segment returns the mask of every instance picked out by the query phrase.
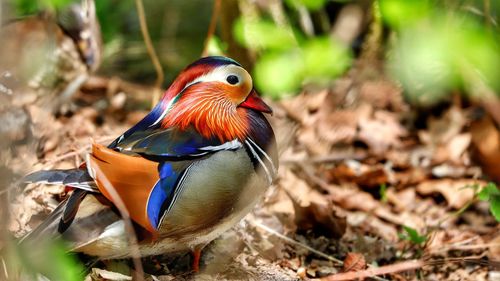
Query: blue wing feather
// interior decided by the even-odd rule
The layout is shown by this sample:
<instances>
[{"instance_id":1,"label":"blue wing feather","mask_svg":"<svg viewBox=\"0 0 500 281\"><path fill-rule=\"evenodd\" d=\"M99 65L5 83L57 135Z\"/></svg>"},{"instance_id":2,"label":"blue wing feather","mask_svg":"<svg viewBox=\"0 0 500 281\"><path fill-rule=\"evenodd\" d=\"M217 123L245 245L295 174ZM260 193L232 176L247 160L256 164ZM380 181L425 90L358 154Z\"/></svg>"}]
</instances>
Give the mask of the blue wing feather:
<instances>
[{"instance_id":1,"label":"blue wing feather","mask_svg":"<svg viewBox=\"0 0 500 281\"><path fill-rule=\"evenodd\" d=\"M236 141L227 143L223 143L216 138L205 138L192 128L181 131L176 128L164 128L155 126L142 130L139 129L129 134L125 133L124 137L113 143L113 148L126 152L138 154L147 159L158 162L169 161L177 161L197 158L220 150L235 149L242 146Z\"/></svg>"},{"instance_id":2,"label":"blue wing feather","mask_svg":"<svg viewBox=\"0 0 500 281\"><path fill-rule=\"evenodd\" d=\"M111 143L107 147L112 149L117 147L121 143L135 133L141 131L150 130L159 127L159 122L157 125L153 125L161 116L163 112L164 108L162 103L160 102L140 121Z\"/></svg>"},{"instance_id":3,"label":"blue wing feather","mask_svg":"<svg viewBox=\"0 0 500 281\"><path fill-rule=\"evenodd\" d=\"M195 158L206 154L211 151L204 150L207 147L216 147L221 145L221 142L215 138L208 139L204 138L199 134L193 130L189 130L180 132L174 128L169 130L159 130L144 137L133 145L129 150L133 152L137 153L146 158L154 161L163 160L174 160L190 158Z\"/></svg>"},{"instance_id":4,"label":"blue wing feather","mask_svg":"<svg viewBox=\"0 0 500 281\"><path fill-rule=\"evenodd\" d=\"M163 162L165 163L160 164L158 169L160 175L160 179L154 187L149 197L147 207L147 211L148 217L153 227L158 228L159 222L163 214L168 207L172 199L179 178L183 171L177 171L171 163Z\"/></svg>"}]
</instances>

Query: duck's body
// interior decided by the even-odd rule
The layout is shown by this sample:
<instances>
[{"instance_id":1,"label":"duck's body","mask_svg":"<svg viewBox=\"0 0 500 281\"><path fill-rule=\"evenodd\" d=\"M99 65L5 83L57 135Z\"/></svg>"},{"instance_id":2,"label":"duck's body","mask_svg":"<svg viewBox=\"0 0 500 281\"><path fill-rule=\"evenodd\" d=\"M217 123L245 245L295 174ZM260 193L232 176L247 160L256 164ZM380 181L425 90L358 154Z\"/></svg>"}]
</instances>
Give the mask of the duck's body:
<instances>
[{"instance_id":1,"label":"duck's body","mask_svg":"<svg viewBox=\"0 0 500 281\"><path fill-rule=\"evenodd\" d=\"M28 182L62 183L76 189L31 236L59 233L77 251L107 259L130 257L129 235L114 203L122 201L135 226L140 254L144 256L190 249L199 249L234 225L249 212L266 189L275 178L277 166L274 135L271 127L261 112L271 111L253 92L250 77L236 62L222 57L203 58L188 67L167 91L162 102L139 123L119 137L107 147L95 144L86 162L81 168L67 171L42 171L28 176ZM220 79L226 79L228 83L221 83Z\"/></svg>"},{"instance_id":2,"label":"duck's body","mask_svg":"<svg viewBox=\"0 0 500 281\"><path fill-rule=\"evenodd\" d=\"M205 245L233 226L252 209L258 199L268 185L263 178L252 172L254 166L250 165L243 166L239 163L251 163L243 148L236 151L222 151L215 154L209 159L192 163L186 176L185 185L194 187L180 191L178 201L163 219L159 231L159 237L149 243L139 243L140 254L144 256L194 249ZM84 245L78 246L76 250L91 255L107 258L121 258L130 255L129 246L130 241L123 221L116 215L117 220L93 242ZM208 172L218 176L208 179L203 175ZM95 197L89 197L88 200L96 201ZM70 226L68 233L72 230ZM106 256L102 256L105 251Z\"/></svg>"}]
</instances>

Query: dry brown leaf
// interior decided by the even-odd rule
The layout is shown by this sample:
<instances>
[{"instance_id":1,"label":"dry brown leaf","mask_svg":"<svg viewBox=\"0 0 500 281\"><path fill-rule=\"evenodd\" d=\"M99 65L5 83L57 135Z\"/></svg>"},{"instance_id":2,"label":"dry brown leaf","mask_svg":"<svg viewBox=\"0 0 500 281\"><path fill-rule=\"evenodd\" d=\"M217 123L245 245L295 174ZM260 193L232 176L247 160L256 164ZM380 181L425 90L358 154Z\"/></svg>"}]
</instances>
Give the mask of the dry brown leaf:
<instances>
[{"instance_id":1,"label":"dry brown leaf","mask_svg":"<svg viewBox=\"0 0 500 281\"><path fill-rule=\"evenodd\" d=\"M490 245L491 245L488 250L488 258L493 261L500 261L500 233L497 233L495 237L487 243Z\"/></svg>"},{"instance_id":2,"label":"dry brown leaf","mask_svg":"<svg viewBox=\"0 0 500 281\"><path fill-rule=\"evenodd\" d=\"M423 195L429 195L433 193L440 193L446 200L449 206L456 209L460 209L473 199L474 194L473 185L479 185L481 186L486 185L486 182L480 180L464 179L457 180L443 179L438 180L431 180L420 183L417 187L416 191Z\"/></svg>"},{"instance_id":3,"label":"dry brown leaf","mask_svg":"<svg viewBox=\"0 0 500 281\"><path fill-rule=\"evenodd\" d=\"M478 166L473 167L459 166L455 165L451 165L444 163L446 164L439 165L432 168L431 172L434 177L439 178L479 178L481 175L481 170Z\"/></svg>"},{"instance_id":4,"label":"dry brown leaf","mask_svg":"<svg viewBox=\"0 0 500 281\"><path fill-rule=\"evenodd\" d=\"M398 185L398 187L403 187L408 186L415 185L427 179L428 177L428 173L425 169L417 167L404 171L402 171L394 173L394 183Z\"/></svg>"},{"instance_id":5,"label":"dry brown leaf","mask_svg":"<svg viewBox=\"0 0 500 281\"><path fill-rule=\"evenodd\" d=\"M369 193L354 189L355 188L345 188L337 186L331 185L328 187L328 191L333 202L334 202L344 209L355 210L360 210L369 213L379 206L380 203L369 194Z\"/></svg>"},{"instance_id":6,"label":"dry brown leaf","mask_svg":"<svg viewBox=\"0 0 500 281\"><path fill-rule=\"evenodd\" d=\"M390 176L387 171L386 167L380 164L374 165L366 165L354 160L349 160L327 171L325 176L328 181L337 183L350 182L350 183L354 182L362 187L371 188L377 188L384 184L391 183Z\"/></svg>"},{"instance_id":7,"label":"dry brown leaf","mask_svg":"<svg viewBox=\"0 0 500 281\"><path fill-rule=\"evenodd\" d=\"M331 146L328 142L319 140L314 127L312 126L308 126L298 131L298 139L299 143L303 144L307 149L307 151L313 155L326 155L329 153Z\"/></svg>"},{"instance_id":8,"label":"dry brown leaf","mask_svg":"<svg viewBox=\"0 0 500 281\"><path fill-rule=\"evenodd\" d=\"M322 91L318 93L307 93L305 92L293 98L289 99L285 99L282 101L280 103L287 113L289 117L300 124L304 124L311 123L311 118L317 118L315 117L311 117L311 112L316 112L324 102L328 94L328 91Z\"/></svg>"},{"instance_id":9,"label":"dry brown leaf","mask_svg":"<svg viewBox=\"0 0 500 281\"><path fill-rule=\"evenodd\" d=\"M356 271L362 270L366 268L366 261L364 255L360 253L348 252L344 260L344 264L341 272Z\"/></svg>"},{"instance_id":10,"label":"dry brown leaf","mask_svg":"<svg viewBox=\"0 0 500 281\"><path fill-rule=\"evenodd\" d=\"M374 113L372 117L366 118L360 118L358 126L359 126L359 133L358 138L369 146L372 151L376 154L384 153L388 148L392 147L396 148L401 147L401 140L400 138L407 135L407 130L400 124L396 114L385 111L379 110Z\"/></svg>"},{"instance_id":11,"label":"dry brown leaf","mask_svg":"<svg viewBox=\"0 0 500 281\"><path fill-rule=\"evenodd\" d=\"M461 132L466 122L465 116L463 112L458 106L453 106L440 117L438 118L433 118L431 117L428 121L428 130L419 135L421 138L421 142L428 144L444 144L450 141Z\"/></svg>"},{"instance_id":12,"label":"dry brown leaf","mask_svg":"<svg viewBox=\"0 0 500 281\"><path fill-rule=\"evenodd\" d=\"M387 198L388 202L393 204L395 210L400 212L413 210L415 206L416 194L416 193L414 188L407 188L397 192L393 188L389 188L386 193Z\"/></svg>"},{"instance_id":13,"label":"dry brown leaf","mask_svg":"<svg viewBox=\"0 0 500 281\"><path fill-rule=\"evenodd\" d=\"M331 145L339 143L351 143L355 139L357 132L357 126L359 115L358 111L352 110L320 110L320 116L318 121L314 127L319 139L325 140Z\"/></svg>"},{"instance_id":14,"label":"dry brown leaf","mask_svg":"<svg viewBox=\"0 0 500 281\"><path fill-rule=\"evenodd\" d=\"M330 201L326 199L326 196L309 187L306 182L297 177L292 171L286 169L285 174L280 183L287 192L292 200L295 213L295 222L298 229L304 231L311 230L329 237L340 238L345 233L346 227L346 221L345 214L338 208L332 205Z\"/></svg>"},{"instance_id":15,"label":"dry brown leaf","mask_svg":"<svg viewBox=\"0 0 500 281\"><path fill-rule=\"evenodd\" d=\"M361 101L371 104L376 108L386 108L390 107L397 111L401 110L403 106L403 101L402 92L401 88L397 87L393 82L386 80L378 80L374 81L367 81L362 84L360 89L359 98Z\"/></svg>"},{"instance_id":16,"label":"dry brown leaf","mask_svg":"<svg viewBox=\"0 0 500 281\"><path fill-rule=\"evenodd\" d=\"M102 280L117 281L121 281L132 280L132 277L119 273L101 269L97 268L92 268L92 273L90 274L93 281L94 280Z\"/></svg>"},{"instance_id":17,"label":"dry brown leaf","mask_svg":"<svg viewBox=\"0 0 500 281\"><path fill-rule=\"evenodd\" d=\"M449 155L449 159L453 162L458 163L462 163L461 158L464 153L469 146L471 142L471 134L467 133L462 133L464 134L459 134L451 138L451 140L447 143L446 147L448 151Z\"/></svg>"},{"instance_id":18,"label":"dry brown leaf","mask_svg":"<svg viewBox=\"0 0 500 281\"><path fill-rule=\"evenodd\" d=\"M498 183L500 183L500 133L490 117L486 116L480 120L475 121L471 125L470 131L472 136L472 142L477 152L477 157L482 168L485 174Z\"/></svg>"}]
</instances>

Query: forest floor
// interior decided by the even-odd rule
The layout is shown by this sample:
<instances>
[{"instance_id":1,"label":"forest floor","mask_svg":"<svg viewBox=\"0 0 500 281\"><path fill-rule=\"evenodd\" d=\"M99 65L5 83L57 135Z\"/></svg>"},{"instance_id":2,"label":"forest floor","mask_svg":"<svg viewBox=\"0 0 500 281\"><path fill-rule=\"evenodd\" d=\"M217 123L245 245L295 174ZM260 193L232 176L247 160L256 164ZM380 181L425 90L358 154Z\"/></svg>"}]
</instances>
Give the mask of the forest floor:
<instances>
[{"instance_id":1,"label":"forest floor","mask_svg":"<svg viewBox=\"0 0 500 281\"><path fill-rule=\"evenodd\" d=\"M294 97L271 103L275 114L270 118L276 133L280 155L279 177L258 206L243 221L209 245L203 252L200 273L190 273L190 255L142 259L146 280L289 280L322 278L326 280L360 280L374 272L380 273L378 280L500 280L500 227L489 211L489 203L479 200L478 191L489 183L482 178L500 176L500 168L487 152L499 148L499 132L489 115L457 95L432 108L414 107L405 101L400 87L383 76L375 69L358 65L327 89L309 89ZM150 101L146 89L125 87L117 79L93 78L76 97L77 104L72 113L55 117L35 106L29 108L37 138L43 140L34 154L27 148L20 147L11 165L27 172L40 169L77 167L84 160L92 139L101 143L108 143L145 115L147 111L131 109ZM20 237L41 222L58 203L64 190L56 186L30 186L17 196L11 206L12 220L8 228ZM131 280L131 260L97 263L90 269L86 280Z\"/></svg>"}]
</instances>

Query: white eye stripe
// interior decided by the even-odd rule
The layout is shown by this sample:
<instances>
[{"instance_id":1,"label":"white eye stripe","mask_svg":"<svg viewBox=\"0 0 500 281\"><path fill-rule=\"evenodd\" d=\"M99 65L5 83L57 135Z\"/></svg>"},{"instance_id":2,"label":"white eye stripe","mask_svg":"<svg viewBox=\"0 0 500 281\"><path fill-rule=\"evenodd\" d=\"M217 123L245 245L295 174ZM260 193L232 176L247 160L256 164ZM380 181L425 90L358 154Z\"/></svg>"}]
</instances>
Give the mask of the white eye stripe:
<instances>
[{"instance_id":1,"label":"white eye stripe","mask_svg":"<svg viewBox=\"0 0 500 281\"><path fill-rule=\"evenodd\" d=\"M248 73L244 69L239 66L230 64L232 65L226 65L218 67L211 71L197 78L186 85L184 89L196 83L203 82L221 82L225 83L229 85L236 86L240 85L245 82L245 78L250 80L249 82L251 83L251 79ZM234 84L227 83L227 77L231 75L235 75L234 76L238 77L238 83Z\"/></svg>"}]
</instances>

